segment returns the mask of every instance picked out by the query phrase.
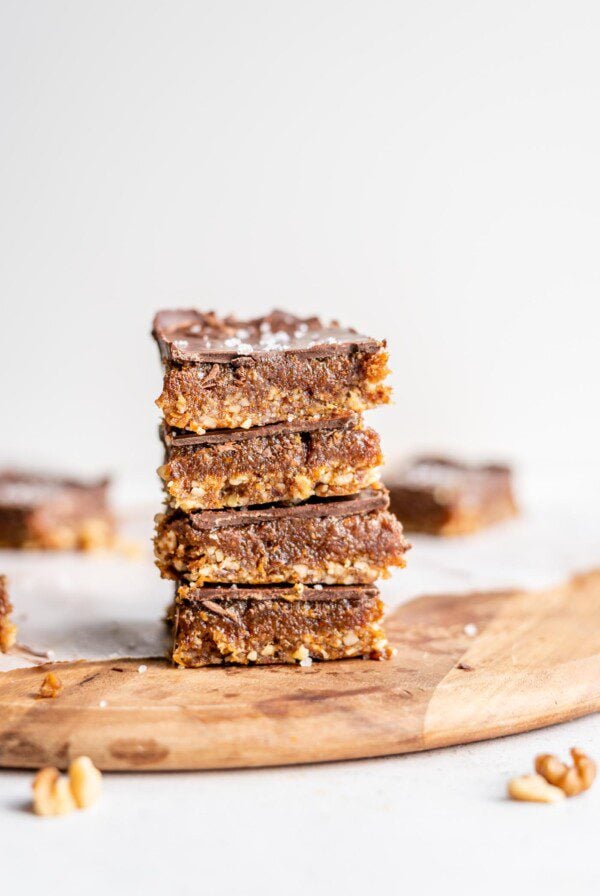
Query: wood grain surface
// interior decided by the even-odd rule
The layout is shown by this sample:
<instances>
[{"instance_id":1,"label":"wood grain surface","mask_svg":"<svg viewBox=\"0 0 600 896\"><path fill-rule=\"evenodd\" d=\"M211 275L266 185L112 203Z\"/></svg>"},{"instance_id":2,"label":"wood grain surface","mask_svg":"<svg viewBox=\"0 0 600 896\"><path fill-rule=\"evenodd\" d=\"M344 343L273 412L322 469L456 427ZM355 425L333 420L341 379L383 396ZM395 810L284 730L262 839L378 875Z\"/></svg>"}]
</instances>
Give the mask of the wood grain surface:
<instances>
[{"instance_id":1,"label":"wood grain surface","mask_svg":"<svg viewBox=\"0 0 600 896\"><path fill-rule=\"evenodd\" d=\"M378 662L356 660L296 667L177 669L158 659L49 664L0 674L0 767L66 766L71 758L86 753L104 770L170 770L279 765L389 755L475 741L530 730L600 710L600 570L576 577L561 587L541 593L512 592L423 597L399 607L388 620L389 636L399 652L392 662ZM64 682L61 695L54 700L36 697L44 673L53 668Z\"/></svg>"}]
</instances>

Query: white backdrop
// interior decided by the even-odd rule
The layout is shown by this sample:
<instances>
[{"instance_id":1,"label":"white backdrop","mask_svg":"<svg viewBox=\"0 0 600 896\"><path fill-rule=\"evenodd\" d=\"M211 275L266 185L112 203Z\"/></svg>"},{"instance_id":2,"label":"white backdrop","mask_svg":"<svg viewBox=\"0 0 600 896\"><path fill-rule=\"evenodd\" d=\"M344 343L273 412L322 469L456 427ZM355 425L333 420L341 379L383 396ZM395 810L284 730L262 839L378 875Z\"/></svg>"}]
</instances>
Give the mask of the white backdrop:
<instances>
[{"instance_id":1,"label":"white backdrop","mask_svg":"<svg viewBox=\"0 0 600 896\"><path fill-rule=\"evenodd\" d=\"M91 472L107 469L120 473L129 493L150 494L159 457L154 400L160 388L157 355L148 335L152 313L158 306L179 304L255 313L275 306L339 317L390 342L397 404L370 417L383 433L389 454L426 448L513 459L538 470L595 470L598 455L600 164L600 4L590 2L426 0L407 2L314 0L155 2L148 0L2 0L0 27L1 139L0 150L1 441L0 459Z\"/></svg>"}]
</instances>

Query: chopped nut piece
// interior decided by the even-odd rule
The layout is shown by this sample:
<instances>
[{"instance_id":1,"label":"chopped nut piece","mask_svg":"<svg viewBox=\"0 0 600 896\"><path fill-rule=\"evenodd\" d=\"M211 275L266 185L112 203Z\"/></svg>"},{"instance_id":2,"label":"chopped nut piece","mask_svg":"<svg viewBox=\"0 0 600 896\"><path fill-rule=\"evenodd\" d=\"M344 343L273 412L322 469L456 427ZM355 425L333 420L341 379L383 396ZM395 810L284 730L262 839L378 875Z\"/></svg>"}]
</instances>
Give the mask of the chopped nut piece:
<instances>
[{"instance_id":1,"label":"chopped nut piece","mask_svg":"<svg viewBox=\"0 0 600 896\"><path fill-rule=\"evenodd\" d=\"M81 756L72 761L69 766L68 777L61 776L57 768L51 767L42 768L37 774L33 782L33 811L39 816L56 816L66 814L78 808L88 808L99 798L101 791L101 773L93 764L89 757Z\"/></svg>"},{"instance_id":2,"label":"chopped nut piece","mask_svg":"<svg viewBox=\"0 0 600 896\"><path fill-rule=\"evenodd\" d=\"M551 785L558 786L567 771L567 766L555 756L550 754L539 754L535 760L535 768L536 772L544 777Z\"/></svg>"},{"instance_id":3,"label":"chopped nut piece","mask_svg":"<svg viewBox=\"0 0 600 896\"><path fill-rule=\"evenodd\" d=\"M548 803L553 803L561 801L565 798L564 792L559 788L548 783L545 778L537 774L532 774L513 778L508 785L508 792L510 797L515 800Z\"/></svg>"},{"instance_id":4,"label":"chopped nut piece","mask_svg":"<svg viewBox=\"0 0 600 896\"><path fill-rule=\"evenodd\" d=\"M69 769L69 779L71 791L78 808L82 809L90 807L99 797L101 793L101 773L94 765L91 759L86 756L80 756L71 763Z\"/></svg>"},{"instance_id":5,"label":"chopped nut piece","mask_svg":"<svg viewBox=\"0 0 600 896\"><path fill-rule=\"evenodd\" d=\"M595 762L578 748L573 748L570 750L574 765L567 773L561 785L567 796L571 796L576 795L590 788L595 779L597 770Z\"/></svg>"},{"instance_id":6,"label":"chopped nut piece","mask_svg":"<svg viewBox=\"0 0 600 896\"><path fill-rule=\"evenodd\" d=\"M39 698L57 698L62 689L62 682L58 675L52 672L48 672L44 678L40 686L38 694Z\"/></svg>"},{"instance_id":7,"label":"chopped nut piece","mask_svg":"<svg viewBox=\"0 0 600 896\"><path fill-rule=\"evenodd\" d=\"M536 757L535 764L536 772L544 777L546 781L553 785L561 788L568 797L577 795L590 788L596 776L596 763L581 750L573 747L570 752L573 760L573 766L569 767L552 754L541 754Z\"/></svg>"},{"instance_id":8,"label":"chopped nut piece","mask_svg":"<svg viewBox=\"0 0 600 896\"><path fill-rule=\"evenodd\" d=\"M77 807L67 779L61 776L55 767L45 767L38 772L33 783L33 811L39 816L55 816L67 814Z\"/></svg>"}]
</instances>

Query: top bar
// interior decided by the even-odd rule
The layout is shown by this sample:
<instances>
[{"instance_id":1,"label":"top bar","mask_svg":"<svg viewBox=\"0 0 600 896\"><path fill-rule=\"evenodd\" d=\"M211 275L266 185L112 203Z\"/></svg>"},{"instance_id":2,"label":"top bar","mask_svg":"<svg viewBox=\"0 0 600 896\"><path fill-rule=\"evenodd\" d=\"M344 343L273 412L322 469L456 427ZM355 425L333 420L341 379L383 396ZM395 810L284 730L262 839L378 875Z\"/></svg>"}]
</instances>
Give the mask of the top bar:
<instances>
[{"instance_id":1,"label":"top bar","mask_svg":"<svg viewBox=\"0 0 600 896\"><path fill-rule=\"evenodd\" d=\"M204 313L194 310L164 310L156 315L152 329L166 367L163 391L157 402L170 426L199 433L219 429L248 428L286 422L333 419L389 402L390 389L382 384L388 372L385 343L357 333L334 322L326 326L316 316L304 319L281 311L274 311L266 316L244 321L231 316L220 318L213 312Z\"/></svg>"},{"instance_id":2,"label":"top bar","mask_svg":"<svg viewBox=\"0 0 600 896\"><path fill-rule=\"evenodd\" d=\"M294 353L313 358L321 358L339 354L348 354L358 349L373 352L381 348L383 343L359 334L354 330L340 327L337 321L325 326L317 317L301 318L279 310L272 311L269 315L245 321L239 320L233 316L219 318L215 312L204 313L190 308L190 310L160 310L154 319L153 334L157 339L163 359L183 363L227 363L238 357L256 358L272 352Z\"/></svg>"},{"instance_id":3,"label":"top bar","mask_svg":"<svg viewBox=\"0 0 600 896\"><path fill-rule=\"evenodd\" d=\"M311 433L323 430L350 430L360 425L360 417L350 412L349 415L330 420L325 419L303 420L287 423L276 423L259 426L252 429L220 430L214 430L200 434L187 431L181 431L162 425L159 429L159 434L168 451L183 447L192 447L228 444L240 441L246 441L257 438L276 436L283 436L296 433Z\"/></svg>"}]
</instances>

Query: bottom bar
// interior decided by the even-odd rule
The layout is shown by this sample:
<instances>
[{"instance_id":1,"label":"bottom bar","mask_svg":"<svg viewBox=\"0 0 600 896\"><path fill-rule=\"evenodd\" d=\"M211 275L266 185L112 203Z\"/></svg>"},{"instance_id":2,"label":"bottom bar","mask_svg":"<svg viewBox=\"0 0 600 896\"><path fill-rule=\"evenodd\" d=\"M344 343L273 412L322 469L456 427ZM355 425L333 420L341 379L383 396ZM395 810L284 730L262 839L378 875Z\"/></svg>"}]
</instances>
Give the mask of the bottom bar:
<instances>
[{"instance_id":1,"label":"bottom bar","mask_svg":"<svg viewBox=\"0 0 600 896\"><path fill-rule=\"evenodd\" d=\"M207 587L199 588L183 585L177 590L173 620L174 632L173 661L180 666L193 667L226 663L251 664L299 663L309 666L312 660L335 660L353 657L367 657L373 659L387 659L391 654L382 625L384 606L376 587L331 586L231 587Z\"/></svg>"}]
</instances>

